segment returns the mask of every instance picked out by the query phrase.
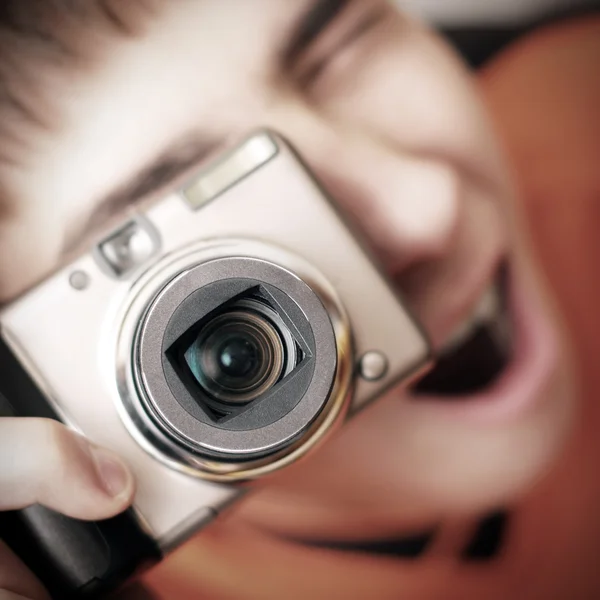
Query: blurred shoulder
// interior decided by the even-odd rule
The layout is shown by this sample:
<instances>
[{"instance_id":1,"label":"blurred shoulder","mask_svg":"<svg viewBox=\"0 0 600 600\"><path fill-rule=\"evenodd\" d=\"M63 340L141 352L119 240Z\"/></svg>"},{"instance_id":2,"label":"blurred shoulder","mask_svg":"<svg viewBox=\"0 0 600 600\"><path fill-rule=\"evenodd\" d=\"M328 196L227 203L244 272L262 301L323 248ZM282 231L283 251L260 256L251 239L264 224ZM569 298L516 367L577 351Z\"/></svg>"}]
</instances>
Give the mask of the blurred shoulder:
<instances>
[{"instance_id":1,"label":"blurred shoulder","mask_svg":"<svg viewBox=\"0 0 600 600\"><path fill-rule=\"evenodd\" d=\"M589 125L600 126L600 12L586 16L542 27L515 42L481 70L479 76L483 92L496 117L504 119L503 126L516 126L520 119L527 118L530 130L532 122L545 122L548 134L557 139L559 132L570 136L581 135L585 138L593 137ZM584 130L571 128L579 121L589 124ZM552 116L552 127L547 127L547 119Z\"/></svg>"},{"instance_id":2,"label":"blurred shoulder","mask_svg":"<svg viewBox=\"0 0 600 600\"><path fill-rule=\"evenodd\" d=\"M576 188L600 185L600 56L600 12L583 17L542 27L513 44L486 66L479 75L482 90L515 166L520 171L526 187L551 185L556 193L558 185L571 193Z\"/></svg>"}]
</instances>

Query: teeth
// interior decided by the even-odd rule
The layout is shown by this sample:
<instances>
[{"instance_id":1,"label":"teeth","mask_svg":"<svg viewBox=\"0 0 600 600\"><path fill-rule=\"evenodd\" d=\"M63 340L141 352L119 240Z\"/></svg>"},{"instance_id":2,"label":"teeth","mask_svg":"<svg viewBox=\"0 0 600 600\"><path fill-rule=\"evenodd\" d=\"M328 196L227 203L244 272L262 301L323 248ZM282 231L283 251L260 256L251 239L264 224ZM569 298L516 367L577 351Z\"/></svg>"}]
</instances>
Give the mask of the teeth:
<instances>
[{"instance_id":1,"label":"teeth","mask_svg":"<svg viewBox=\"0 0 600 600\"><path fill-rule=\"evenodd\" d=\"M493 330L495 336L503 348L509 348L511 338L509 320L503 305L502 296L498 285L494 283L488 287L481 297L471 314L455 329L441 349L441 355L449 354L466 342L478 328L485 325L489 329Z\"/></svg>"}]
</instances>

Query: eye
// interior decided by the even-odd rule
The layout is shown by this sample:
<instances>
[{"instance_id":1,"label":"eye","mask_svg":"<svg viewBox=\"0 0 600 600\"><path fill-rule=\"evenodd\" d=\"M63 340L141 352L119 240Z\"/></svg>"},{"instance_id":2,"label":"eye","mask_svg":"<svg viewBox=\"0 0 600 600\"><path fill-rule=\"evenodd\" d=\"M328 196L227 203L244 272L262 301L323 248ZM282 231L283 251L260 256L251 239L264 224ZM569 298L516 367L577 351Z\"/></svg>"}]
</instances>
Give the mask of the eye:
<instances>
[{"instance_id":1,"label":"eye","mask_svg":"<svg viewBox=\"0 0 600 600\"><path fill-rule=\"evenodd\" d=\"M354 2L333 22L321 31L319 35L306 49L302 56L298 57L292 73L299 86L303 88L308 88L316 83L339 57L357 44L366 36L373 32L381 24L389 18L389 7L380 3L374 3Z\"/></svg>"}]
</instances>

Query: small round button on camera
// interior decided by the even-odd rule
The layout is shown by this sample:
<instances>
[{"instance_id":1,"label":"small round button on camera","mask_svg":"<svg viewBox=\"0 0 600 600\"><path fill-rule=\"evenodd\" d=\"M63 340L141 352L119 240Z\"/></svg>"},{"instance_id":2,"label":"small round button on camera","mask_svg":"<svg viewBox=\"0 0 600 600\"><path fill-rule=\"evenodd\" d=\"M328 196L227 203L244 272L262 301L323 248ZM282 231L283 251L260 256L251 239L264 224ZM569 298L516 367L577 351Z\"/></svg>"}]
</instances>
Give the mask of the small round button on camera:
<instances>
[{"instance_id":1,"label":"small round button on camera","mask_svg":"<svg viewBox=\"0 0 600 600\"><path fill-rule=\"evenodd\" d=\"M359 363L359 372L361 377L367 381L373 382L381 380L386 375L388 368L388 361L385 355L377 351L371 351L364 354Z\"/></svg>"},{"instance_id":2,"label":"small round button on camera","mask_svg":"<svg viewBox=\"0 0 600 600\"><path fill-rule=\"evenodd\" d=\"M86 272L78 270L72 273L69 278L69 283L72 288L78 291L84 291L89 286L90 282L90 276Z\"/></svg>"}]
</instances>

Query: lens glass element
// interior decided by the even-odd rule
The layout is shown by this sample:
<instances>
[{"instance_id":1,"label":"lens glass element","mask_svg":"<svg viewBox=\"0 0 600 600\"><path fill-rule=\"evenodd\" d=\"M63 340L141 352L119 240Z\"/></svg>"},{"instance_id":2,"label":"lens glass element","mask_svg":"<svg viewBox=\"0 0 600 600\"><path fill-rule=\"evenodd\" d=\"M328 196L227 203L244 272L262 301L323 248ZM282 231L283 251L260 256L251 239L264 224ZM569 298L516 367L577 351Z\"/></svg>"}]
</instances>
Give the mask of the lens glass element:
<instances>
[{"instance_id":1,"label":"lens glass element","mask_svg":"<svg viewBox=\"0 0 600 600\"><path fill-rule=\"evenodd\" d=\"M257 398L273 386L281 377L285 360L283 343L279 332L266 317L254 311L242 308L219 314L205 325L185 353L185 360L196 381L209 396L221 402L236 404L249 402Z\"/></svg>"}]
</instances>

